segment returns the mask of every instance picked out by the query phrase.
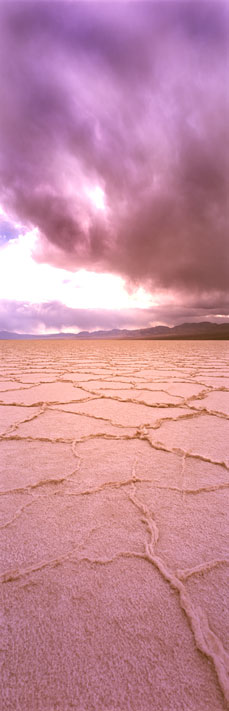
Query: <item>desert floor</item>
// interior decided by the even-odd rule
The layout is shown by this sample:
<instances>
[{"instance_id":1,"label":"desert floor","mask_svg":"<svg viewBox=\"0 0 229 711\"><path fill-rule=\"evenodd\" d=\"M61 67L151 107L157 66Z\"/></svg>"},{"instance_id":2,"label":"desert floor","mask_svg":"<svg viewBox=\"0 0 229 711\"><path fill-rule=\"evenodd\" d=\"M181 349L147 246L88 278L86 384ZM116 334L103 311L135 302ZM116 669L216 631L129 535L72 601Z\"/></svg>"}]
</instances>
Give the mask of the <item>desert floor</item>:
<instances>
[{"instance_id":1,"label":"desert floor","mask_svg":"<svg viewBox=\"0 0 229 711\"><path fill-rule=\"evenodd\" d=\"M0 346L0 411L1 671L2 711L192 711L224 711L229 701L228 529L229 467L229 345L225 342L65 341L1 341Z\"/></svg>"}]
</instances>

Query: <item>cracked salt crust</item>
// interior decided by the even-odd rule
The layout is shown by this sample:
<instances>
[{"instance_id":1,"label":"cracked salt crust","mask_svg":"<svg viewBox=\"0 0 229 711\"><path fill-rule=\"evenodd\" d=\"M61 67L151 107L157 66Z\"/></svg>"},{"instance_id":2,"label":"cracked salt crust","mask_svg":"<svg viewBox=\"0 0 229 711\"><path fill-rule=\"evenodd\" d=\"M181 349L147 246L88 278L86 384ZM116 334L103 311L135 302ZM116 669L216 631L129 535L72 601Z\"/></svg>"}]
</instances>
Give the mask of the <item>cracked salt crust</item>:
<instances>
[{"instance_id":1,"label":"cracked salt crust","mask_svg":"<svg viewBox=\"0 0 229 711\"><path fill-rule=\"evenodd\" d=\"M3 711L112 711L223 711L229 702L229 652L227 603L228 597L228 457L229 411L228 344L213 342L1 342L0 409L0 530L2 556L0 575L3 609L1 635Z\"/></svg>"}]
</instances>

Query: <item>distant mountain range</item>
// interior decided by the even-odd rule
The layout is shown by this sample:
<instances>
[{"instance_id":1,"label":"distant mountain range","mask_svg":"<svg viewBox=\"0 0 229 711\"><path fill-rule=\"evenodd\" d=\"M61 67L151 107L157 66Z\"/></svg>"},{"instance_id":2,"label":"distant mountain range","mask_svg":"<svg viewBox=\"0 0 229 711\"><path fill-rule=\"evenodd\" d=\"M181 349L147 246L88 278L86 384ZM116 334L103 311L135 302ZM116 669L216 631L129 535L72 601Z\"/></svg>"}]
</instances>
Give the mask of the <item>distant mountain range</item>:
<instances>
[{"instance_id":1,"label":"distant mountain range","mask_svg":"<svg viewBox=\"0 0 229 711\"><path fill-rule=\"evenodd\" d=\"M0 331L0 339L5 340L26 340L30 339L35 340L43 339L47 340L68 339L74 340L81 339L85 340L106 339L112 339L119 340L123 339L166 340L172 339L177 340L196 340L229 340L229 323L224 322L220 324L205 321L198 323L184 323L173 327L163 326L159 326L148 328L132 330L124 329L119 329L92 331L83 331L77 334L69 333L58 333L37 335L29 334L21 334L13 332L4 331Z\"/></svg>"}]
</instances>

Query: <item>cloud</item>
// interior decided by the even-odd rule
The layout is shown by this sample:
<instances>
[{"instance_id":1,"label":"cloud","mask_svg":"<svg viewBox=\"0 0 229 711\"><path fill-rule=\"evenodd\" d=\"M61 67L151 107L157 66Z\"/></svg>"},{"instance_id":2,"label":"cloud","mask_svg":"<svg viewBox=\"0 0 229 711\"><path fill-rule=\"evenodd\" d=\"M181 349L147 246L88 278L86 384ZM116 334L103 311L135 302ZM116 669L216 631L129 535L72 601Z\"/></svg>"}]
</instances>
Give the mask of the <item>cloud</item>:
<instances>
[{"instance_id":1,"label":"cloud","mask_svg":"<svg viewBox=\"0 0 229 711\"><path fill-rule=\"evenodd\" d=\"M228 287L228 167L227 158L228 133L227 76L227 3L81 3L20 3L2 3L1 12L1 141L0 186L2 199L7 209L30 228L37 227L41 237L36 259L72 270L83 268L120 274L131 284L144 284L149 289L174 289L186 302L190 293L200 305L202 296L208 294L211 302L218 294L223 308ZM88 190L98 186L105 192L107 209L98 213L88 198Z\"/></svg>"},{"instance_id":2,"label":"cloud","mask_svg":"<svg viewBox=\"0 0 229 711\"><path fill-rule=\"evenodd\" d=\"M77 332L83 330L91 331L100 329L125 328L133 329L151 326L161 323L172 326L183 322L209 320L217 322L226 322L229 317L229 304L225 305L220 313L217 307L189 305L185 308L182 304L176 305L165 304L154 308L143 309L137 308L117 310L113 309L84 309L70 308L57 301L36 303L2 300L0 304L0 331L3 330L24 333L43 333L51 331L68 331Z\"/></svg>"}]
</instances>

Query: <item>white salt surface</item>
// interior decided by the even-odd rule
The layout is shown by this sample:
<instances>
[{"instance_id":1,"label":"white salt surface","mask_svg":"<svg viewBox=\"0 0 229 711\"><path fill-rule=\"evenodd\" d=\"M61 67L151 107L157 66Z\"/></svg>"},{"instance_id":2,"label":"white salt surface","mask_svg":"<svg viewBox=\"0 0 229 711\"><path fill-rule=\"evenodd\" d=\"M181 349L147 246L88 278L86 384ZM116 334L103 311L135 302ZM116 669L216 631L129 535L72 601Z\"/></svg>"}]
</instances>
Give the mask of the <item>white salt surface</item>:
<instances>
[{"instance_id":1,"label":"white salt surface","mask_svg":"<svg viewBox=\"0 0 229 711\"><path fill-rule=\"evenodd\" d=\"M1 711L191 711L224 711L229 704L228 544L229 440L229 411L228 344L220 342L1 342L0 347L1 361L0 384L0 487L1 585Z\"/></svg>"}]
</instances>

